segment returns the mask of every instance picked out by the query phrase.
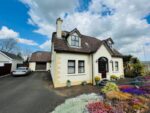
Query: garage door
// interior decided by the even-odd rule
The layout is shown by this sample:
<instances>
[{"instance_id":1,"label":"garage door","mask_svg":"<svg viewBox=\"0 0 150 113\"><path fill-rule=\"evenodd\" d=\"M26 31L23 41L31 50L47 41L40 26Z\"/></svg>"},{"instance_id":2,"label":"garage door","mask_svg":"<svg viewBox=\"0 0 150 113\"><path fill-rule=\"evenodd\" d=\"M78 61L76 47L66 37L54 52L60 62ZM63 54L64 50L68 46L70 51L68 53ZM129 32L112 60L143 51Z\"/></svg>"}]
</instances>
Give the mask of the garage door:
<instances>
[{"instance_id":1,"label":"garage door","mask_svg":"<svg viewBox=\"0 0 150 113\"><path fill-rule=\"evenodd\" d=\"M10 74L11 70L11 64L5 64L2 66L0 66L0 76L8 74Z\"/></svg>"},{"instance_id":2,"label":"garage door","mask_svg":"<svg viewBox=\"0 0 150 113\"><path fill-rule=\"evenodd\" d=\"M46 62L37 62L36 65L36 70L46 70Z\"/></svg>"}]
</instances>

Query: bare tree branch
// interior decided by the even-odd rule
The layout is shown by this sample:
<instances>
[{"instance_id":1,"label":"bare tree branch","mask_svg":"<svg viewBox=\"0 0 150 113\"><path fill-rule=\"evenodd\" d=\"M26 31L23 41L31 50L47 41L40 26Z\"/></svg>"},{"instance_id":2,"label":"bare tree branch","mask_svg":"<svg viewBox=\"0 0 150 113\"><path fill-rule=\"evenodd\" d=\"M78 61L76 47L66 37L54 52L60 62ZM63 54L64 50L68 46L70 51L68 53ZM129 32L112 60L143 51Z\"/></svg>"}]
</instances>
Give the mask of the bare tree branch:
<instances>
[{"instance_id":1,"label":"bare tree branch","mask_svg":"<svg viewBox=\"0 0 150 113\"><path fill-rule=\"evenodd\" d=\"M9 52L15 51L17 48L17 40L10 38L8 39L1 39L0 42L0 50L4 51Z\"/></svg>"}]
</instances>

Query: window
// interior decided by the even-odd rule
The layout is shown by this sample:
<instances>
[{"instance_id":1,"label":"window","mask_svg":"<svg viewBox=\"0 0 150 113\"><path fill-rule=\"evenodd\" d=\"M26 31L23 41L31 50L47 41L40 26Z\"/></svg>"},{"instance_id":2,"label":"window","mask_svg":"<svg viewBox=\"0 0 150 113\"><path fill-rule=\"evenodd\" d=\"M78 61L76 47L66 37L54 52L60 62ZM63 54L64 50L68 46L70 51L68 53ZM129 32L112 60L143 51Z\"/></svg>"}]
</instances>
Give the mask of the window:
<instances>
[{"instance_id":1,"label":"window","mask_svg":"<svg viewBox=\"0 0 150 113\"><path fill-rule=\"evenodd\" d=\"M73 36L75 35L71 36L71 46L74 46L79 47L79 37L77 36Z\"/></svg>"},{"instance_id":2,"label":"window","mask_svg":"<svg viewBox=\"0 0 150 113\"><path fill-rule=\"evenodd\" d=\"M115 64L115 71L119 71L118 61L116 61Z\"/></svg>"},{"instance_id":3,"label":"window","mask_svg":"<svg viewBox=\"0 0 150 113\"><path fill-rule=\"evenodd\" d=\"M114 62L112 60L112 71L114 71Z\"/></svg>"},{"instance_id":4,"label":"window","mask_svg":"<svg viewBox=\"0 0 150 113\"><path fill-rule=\"evenodd\" d=\"M107 43L110 48L112 48L112 42L109 40Z\"/></svg>"},{"instance_id":5,"label":"window","mask_svg":"<svg viewBox=\"0 0 150 113\"><path fill-rule=\"evenodd\" d=\"M75 72L75 60L68 60L68 74L74 74Z\"/></svg>"},{"instance_id":6,"label":"window","mask_svg":"<svg viewBox=\"0 0 150 113\"><path fill-rule=\"evenodd\" d=\"M84 61L83 60L79 60L78 63L78 73L84 73L85 71L85 70L84 67L85 69L84 65Z\"/></svg>"}]
</instances>

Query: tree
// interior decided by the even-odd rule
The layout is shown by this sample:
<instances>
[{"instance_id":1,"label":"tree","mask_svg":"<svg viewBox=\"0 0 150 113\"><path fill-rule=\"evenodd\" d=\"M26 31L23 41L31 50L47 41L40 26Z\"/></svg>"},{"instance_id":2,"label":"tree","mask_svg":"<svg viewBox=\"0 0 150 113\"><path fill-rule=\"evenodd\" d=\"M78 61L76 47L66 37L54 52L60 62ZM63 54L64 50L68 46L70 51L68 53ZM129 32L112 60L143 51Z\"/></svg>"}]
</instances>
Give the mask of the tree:
<instances>
[{"instance_id":1,"label":"tree","mask_svg":"<svg viewBox=\"0 0 150 113\"><path fill-rule=\"evenodd\" d=\"M128 56L124 56L123 60L124 62L124 68L125 76L133 77L136 76L143 75L144 66L143 65L138 58L134 57L130 55Z\"/></svg>"},{"instance_id":2,"label":"tree","mask_svg":"<svg viewBox=\"0 0 150 113\"><path fill-rule=\"evenodd\" d=\"M0 42L0 50L3 51L8 52L12 52L16 50L17 50L17 40L10 38L8 39L1 39Z\"/></svg>"}]
</instances>

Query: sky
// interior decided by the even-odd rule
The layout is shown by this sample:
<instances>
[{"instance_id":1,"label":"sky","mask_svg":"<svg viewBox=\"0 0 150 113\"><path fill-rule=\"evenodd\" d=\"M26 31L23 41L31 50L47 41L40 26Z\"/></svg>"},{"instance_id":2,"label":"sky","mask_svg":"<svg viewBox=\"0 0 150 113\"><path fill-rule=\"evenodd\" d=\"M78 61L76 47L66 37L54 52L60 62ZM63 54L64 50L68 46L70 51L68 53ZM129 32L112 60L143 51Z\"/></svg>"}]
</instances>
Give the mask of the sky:
<instances>
[{"instance_id":1,"label":"sky","mask_svg":"<svg viewBox=\"0 0 150 113\"><path fill-rule=\"evenodd\" d=\"M0 39L12 38L17 39L21 50L31 51L32 52L42 50L50 51L51 45L51 40L52 32L56 32L56 18L61 17L63 21L62 29L70 31L75 28L76 28L83 34L95 37L102 40L111 37L115 43L114 47L118 49L121 53L126 55L130 54L133 55L141 60L150 60L150 4L149 0L0 0Z\"/></svg>"}]
</instances>

